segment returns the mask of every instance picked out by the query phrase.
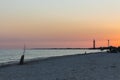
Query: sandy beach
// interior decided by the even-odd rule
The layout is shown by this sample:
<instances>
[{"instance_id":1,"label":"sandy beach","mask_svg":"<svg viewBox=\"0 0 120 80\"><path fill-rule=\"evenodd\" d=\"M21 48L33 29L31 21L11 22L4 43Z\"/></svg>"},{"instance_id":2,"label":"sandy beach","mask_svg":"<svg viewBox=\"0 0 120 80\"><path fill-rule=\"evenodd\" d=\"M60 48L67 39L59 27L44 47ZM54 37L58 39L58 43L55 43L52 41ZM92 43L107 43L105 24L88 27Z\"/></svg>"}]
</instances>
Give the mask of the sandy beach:
<instances>
[{"instance_id":1,"label":"sandy beach","mask_svg":"<svg viewBox=\"0 0 120 80\"><path fill-rule=\"evenodd\" d=\"M66 56L50 58L42 60L38 60L31 62L29 62L23 65L14 65L3 67L0 68L0 80L119 80L120 78L120 54L118 53L98 53L94 54L90 53L92 54L86 54Z\"/></svg>"}]
</instances>

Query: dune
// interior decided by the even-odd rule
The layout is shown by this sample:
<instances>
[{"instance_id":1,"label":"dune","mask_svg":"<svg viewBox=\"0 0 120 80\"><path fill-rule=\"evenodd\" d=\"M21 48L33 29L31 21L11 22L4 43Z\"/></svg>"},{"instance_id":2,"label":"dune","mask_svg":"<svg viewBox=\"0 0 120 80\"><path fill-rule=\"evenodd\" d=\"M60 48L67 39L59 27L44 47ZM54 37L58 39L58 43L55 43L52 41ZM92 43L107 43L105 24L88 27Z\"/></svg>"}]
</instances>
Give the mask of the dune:
<instances>
[{"instance_id":1,"label":"dune","mask_svg":"<svg viewBox=\"0 0 120 80\"><path fill-rule=\"evenodd\" d=\"M68 56L56 57L45 59L40 60L38 59L31 61L33 62L28 62L23 65L13 65L4 67L0 67L0 80L120 80L120 54L118 53L100 53L92 54L93 53L89 54L73 55Z\"/></svg>"}]
</instances>

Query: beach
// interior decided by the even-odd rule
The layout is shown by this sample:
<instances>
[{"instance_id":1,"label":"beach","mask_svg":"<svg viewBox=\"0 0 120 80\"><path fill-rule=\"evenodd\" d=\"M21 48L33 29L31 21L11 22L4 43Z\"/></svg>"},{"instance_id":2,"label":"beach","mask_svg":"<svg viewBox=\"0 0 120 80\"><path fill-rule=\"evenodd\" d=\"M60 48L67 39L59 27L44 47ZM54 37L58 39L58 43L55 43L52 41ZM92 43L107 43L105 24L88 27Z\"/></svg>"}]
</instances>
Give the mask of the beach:
<instances>
[{"instance_id":1,"label":"beach","mask_svg":"<svg viewBox=\"0 0 120 80\"><path fill-rule=\"evenodd\" d=\"M104 53L97 53L73 55L57 57L53 57L45 59L39 60L39 59L27 62L23 65L20 65L16 64L8 66L0 67L0 80L119 80L120 78L120 53L108 53L102 52Z\"/></svg>"}]
</instances>

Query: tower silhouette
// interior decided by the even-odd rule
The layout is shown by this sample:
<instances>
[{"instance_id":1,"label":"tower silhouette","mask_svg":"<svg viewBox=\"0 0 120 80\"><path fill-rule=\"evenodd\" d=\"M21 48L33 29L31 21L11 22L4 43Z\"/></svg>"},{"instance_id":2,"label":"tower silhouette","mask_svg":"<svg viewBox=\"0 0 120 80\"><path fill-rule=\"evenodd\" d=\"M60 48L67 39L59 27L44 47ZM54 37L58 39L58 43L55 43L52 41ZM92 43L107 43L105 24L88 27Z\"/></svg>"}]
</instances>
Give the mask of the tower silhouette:
<instances>
[{"instance_id":1,"label":"tower silhouette","mask_svg":"<svg viewBox=\"0 0 120 80\"><path fill-rule=\"evenodd\" d=\"M110 40L108 40L108 47L110 47Z\"/></svg>"},{"instance_id":2,"label":"tower silhouette","mask_svg":"<svg viewBox=\"0 0 120 80\"><path fill-rule=\"evenodd\" d=\"M97 48L96 47L96 42L97 41L93 40L93 49Z\"/></svg>"}]
</instances>

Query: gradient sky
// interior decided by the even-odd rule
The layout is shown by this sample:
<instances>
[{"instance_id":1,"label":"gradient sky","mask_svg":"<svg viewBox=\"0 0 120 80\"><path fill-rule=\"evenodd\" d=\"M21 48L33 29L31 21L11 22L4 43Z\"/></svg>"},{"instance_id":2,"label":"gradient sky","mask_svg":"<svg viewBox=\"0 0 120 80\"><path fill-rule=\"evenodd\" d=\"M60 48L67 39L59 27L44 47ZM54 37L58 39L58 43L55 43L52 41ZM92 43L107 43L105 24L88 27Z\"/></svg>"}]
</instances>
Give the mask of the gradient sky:
<instances>
[{"instance_id":1,"label":"gradient sky","mask_svg":"<svg viewBox=\"0 0 120 80\"><path fill-rule=\"evenodd\" d=\"M107 46L107 40L109 39L111 45L116 46L120 45L120 0L0 0L0 48L22 48L24 43L26 44L28 48L37 47L42 47L46 48L53 47L92 47L92 40L96 38L97 46Z\"/></svg>"}]
</instances>

